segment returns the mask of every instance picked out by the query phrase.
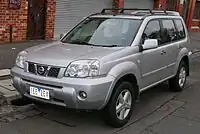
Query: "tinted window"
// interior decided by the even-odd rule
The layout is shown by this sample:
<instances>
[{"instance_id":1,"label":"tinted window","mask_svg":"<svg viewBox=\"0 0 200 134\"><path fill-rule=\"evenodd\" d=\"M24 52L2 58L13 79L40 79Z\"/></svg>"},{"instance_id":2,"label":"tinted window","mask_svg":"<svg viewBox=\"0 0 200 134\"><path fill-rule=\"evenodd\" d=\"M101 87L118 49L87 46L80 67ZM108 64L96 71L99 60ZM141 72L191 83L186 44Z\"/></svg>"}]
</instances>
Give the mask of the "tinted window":
<instances>
[{"instance_id":1,"label":"tinted window","mask_svg":"<svg viewBox=\"0 0 200 134\"><path fill-rule=\"evenodd\" d=\"M173 22L175 22L177 30L177 39L181 39L185 38L185 33L183 25L181 20L176 20Z\"/></svg>"},{"instance_id":2,"label":"tinted window","mask_svg":"<svg viewBox=\"0 0 200 134\"><path fill-rule=\"evenodd\" d=\"M160 24L158 20L155 20L151 21L148 23L146 28L142 36L142 45L146 39L158 39L158 43L160 44L161 38L161 31Z\"/></svg>"},{"instance_id":3,"label":"tinted window","mask_svg":"<svg viewBox=\"0 0 200 134\"><path fill-rule=\"evenodd\" d=\"M162 43L168 43L172 41L175 41L177 39L176 36L176 30L174 24L172 20L162 20L163 27L163 31L162 36L163 34L162 39Z\"/></svg>"}]
</instances>

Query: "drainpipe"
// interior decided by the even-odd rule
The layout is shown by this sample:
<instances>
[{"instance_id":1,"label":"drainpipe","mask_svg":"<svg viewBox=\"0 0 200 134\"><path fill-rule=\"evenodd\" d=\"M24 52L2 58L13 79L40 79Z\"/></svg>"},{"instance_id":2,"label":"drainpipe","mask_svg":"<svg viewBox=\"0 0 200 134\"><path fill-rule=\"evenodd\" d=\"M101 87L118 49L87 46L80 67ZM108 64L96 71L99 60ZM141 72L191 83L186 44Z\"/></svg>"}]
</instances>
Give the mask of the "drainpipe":
<instances>
[{"instance_id":1,"label":"drainpipe","mask_svg":"<svg viewBox=\"0 0 200 134\"><path fill-rule=\"evenodd\" d=\"M10 43L12 43L12 39L13 31L13 26L11 24L9 29L10 33L9 31L10 35L10 40L9 38Z\"/></svg>"}]
</instances>

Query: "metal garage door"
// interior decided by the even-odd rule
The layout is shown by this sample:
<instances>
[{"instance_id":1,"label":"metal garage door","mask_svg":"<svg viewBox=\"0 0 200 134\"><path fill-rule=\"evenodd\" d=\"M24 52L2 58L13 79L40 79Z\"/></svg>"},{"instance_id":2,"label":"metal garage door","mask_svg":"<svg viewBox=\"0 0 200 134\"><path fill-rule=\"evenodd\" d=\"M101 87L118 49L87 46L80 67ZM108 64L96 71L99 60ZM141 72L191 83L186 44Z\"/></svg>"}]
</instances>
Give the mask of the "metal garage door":
<instances>
[{"instance_id":1,"label":"metal garage door","mask_svg":"<svg viewBox=\"0 0 200 134\"><path fill-rule=\"evenodd\" d=\"M154 4L154 0L125 0L124 3L125 8L148 8L153 9Z\"/></svg>"},{"instance_id":2,"label":"metal garage door","mask_svg":"<svg viewBox=\"0 0 200 134\"><path fill-rule=\"evenodd\" d=\"M61 33L65 33L68 31L82 19L86 16L87 16L93 13L99 12L104 8L112 7L112 0L57 0L56 3L56 14L55 21L54 34L54 38L58 39L59 38Z\"/></svg>"}]
</instances>

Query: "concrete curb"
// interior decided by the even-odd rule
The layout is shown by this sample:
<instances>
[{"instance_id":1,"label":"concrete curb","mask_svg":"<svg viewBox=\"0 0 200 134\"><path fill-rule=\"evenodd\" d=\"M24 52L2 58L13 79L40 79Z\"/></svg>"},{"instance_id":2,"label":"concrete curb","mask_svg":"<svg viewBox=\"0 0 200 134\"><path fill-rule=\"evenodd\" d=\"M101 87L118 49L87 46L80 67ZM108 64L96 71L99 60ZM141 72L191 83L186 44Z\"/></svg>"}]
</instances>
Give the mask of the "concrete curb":
<instances>
[{"instance_id":1,"label":"concrete curb","mask_svg":"<svg viewBox=\"0 0 200 134\"><path fill-rule=\"evenodd\" d=\"M10 75L10 69L3 69L1 70L0 71L0 77Z\"/></svg>"},{"instance_id":2,"label":"concrete curb","mask_svg":"<svg viewBox=\"0 0 200 134\"><path fill-rule=\"evenodd\" d=\"M5 79L11 78L10 77L10 69L3 69L1 70L0 71L0 80Z\"/></svg>"}]
</instances>

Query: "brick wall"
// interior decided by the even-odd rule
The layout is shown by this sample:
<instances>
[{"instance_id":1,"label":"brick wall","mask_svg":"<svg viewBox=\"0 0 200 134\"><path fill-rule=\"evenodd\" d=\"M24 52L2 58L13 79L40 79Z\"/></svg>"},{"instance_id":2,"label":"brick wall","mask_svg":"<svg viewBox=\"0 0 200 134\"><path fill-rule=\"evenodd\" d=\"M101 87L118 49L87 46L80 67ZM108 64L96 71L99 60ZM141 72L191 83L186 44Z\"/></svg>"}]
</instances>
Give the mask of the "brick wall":
<instances>
[{"instance_id":1,"label":"brick wall","mask_svg":"<svg viewBox=\"0 0 200 134\"><path fill-rule=\"evenodd\" d=\"M46 19L46 23L45 36L47 40L48 38L48 40L53 38L54 32L55 17L56 7L56 0L47 0L47 8Z\"/></svg>"},{"instance_id":2,"label":"brick wall","mask_svg":"<svg viewBox=\"0 0 200 134\"><path fill-rule=\"evenodd\" d=\"M9 42L10 38L10 25L14 26L13 27L12 36L13 41L21 41L26 39L27 22L27 18L28 8L27 9L28 3L27 4L26 0L21 0L21 5L20 9L9 9L8 6L8 0L0 0L0 43Z\"/></svg>"},{"instance_id":3,"label":"brick wall","mask_svg":"<svg viewBox=\"0 0 200 134\"><path fill-rule=\"evenodd\" d=\"M20 41L24 41L27 39L27 35L28 9L28 0L21 0L21 5L20 9L9 9L8 6L8 0L0 0L0 43L10 42L10 26L13 26L12 35L12 40L13 42ZM49 39L48 40L53 38L54 29L55 17L56 4L56 0L47 0L46 16L45 33L45 39Z\"/></svg>"}]
</instances>

